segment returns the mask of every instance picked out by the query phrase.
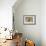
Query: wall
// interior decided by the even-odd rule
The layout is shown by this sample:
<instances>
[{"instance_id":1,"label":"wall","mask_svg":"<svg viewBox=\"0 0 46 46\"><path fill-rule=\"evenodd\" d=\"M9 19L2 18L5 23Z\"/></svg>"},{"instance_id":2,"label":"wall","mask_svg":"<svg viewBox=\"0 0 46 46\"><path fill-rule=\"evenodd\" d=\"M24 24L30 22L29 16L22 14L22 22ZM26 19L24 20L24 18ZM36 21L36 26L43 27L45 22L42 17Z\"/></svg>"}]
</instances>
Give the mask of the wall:
<instances>
[{"instance_id":1,"label":"wall","mask_svg":"<svg viewBox=\"0 0 46 46\"><path fill-rule=\"evenodd\" d=\"M41 32L42 42L42 46L46 46L46 0L42 0L41 3Z\"/></svg>"},{"instance_id":2,"label":"wall","mask_svg":"<svg viewBox=\"0 0 46 46\"><path fill-rule=\"evenodd\" d=\"M12 29L12 8L13 4L17 1L15 0L0 0L0 27L6 27L10 29Z\"/></svg>"},{"instance_id":3,"label":"wall","mask_svg":"<svg viewBox=\"0 0 46 46\"><path fill-rule=\"evenodd\" d=\"M2 35L1 33L0 35L0 38L5 38L5 35L10 35L10 32L9 34L7 30L7 33L4 31L3 30L5 29L1 29L2 26L4 28L5 27L9 29L10 31L12 28L12 14L13 16L12 11L12 7L16 1L17 0L0 0L0 33L1 32L3 31Z\"/></svg>"},{"instance_id":4,"label":"wall","mask_svg":"<svg viewBox=\"0 0 46 46\"><path fill-rule=\"evenodd\" d=\"M18 5L16 6L18 7L15 7L16 5L13 6L14 17L15 21L15 28L19 31L17 32L22 32L23 34L24 39L27 39L25 38L29 39L34 40L36 44L36 46L41 46L41 25L40 27L41 14L40 15L41 11L41 1L39 0L24 0ZM25 15L36 15L36 25L24 25L23 22L23 16Z\"/></svg>"}]
</instances>

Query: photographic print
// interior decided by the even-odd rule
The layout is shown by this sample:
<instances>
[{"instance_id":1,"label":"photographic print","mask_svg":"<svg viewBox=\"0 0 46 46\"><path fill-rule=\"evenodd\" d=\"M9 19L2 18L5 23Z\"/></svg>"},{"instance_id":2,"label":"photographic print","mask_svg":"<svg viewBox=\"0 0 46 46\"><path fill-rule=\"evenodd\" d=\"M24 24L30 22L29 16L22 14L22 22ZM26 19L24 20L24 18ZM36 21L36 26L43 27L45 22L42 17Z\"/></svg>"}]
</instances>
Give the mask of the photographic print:
<instances>
[{"instance_id":1,"label":"photographic print","mask_svg":"<svg viewBox=\"0 0 46 46\"><path fill-rule=\"evenodd\" d=\"M34 15L24 15L23 19L23 23L28 25L32 25L36 24L36 16Z\"/></svg>"}]
</instances>

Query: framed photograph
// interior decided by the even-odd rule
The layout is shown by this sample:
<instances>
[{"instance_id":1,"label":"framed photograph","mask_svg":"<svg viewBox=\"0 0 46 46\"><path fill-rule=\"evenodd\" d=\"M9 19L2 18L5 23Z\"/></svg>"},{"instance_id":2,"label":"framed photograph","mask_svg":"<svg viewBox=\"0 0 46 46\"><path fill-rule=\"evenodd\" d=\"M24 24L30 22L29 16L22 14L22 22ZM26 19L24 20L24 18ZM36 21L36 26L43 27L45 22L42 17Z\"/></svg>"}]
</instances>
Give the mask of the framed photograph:
<instances>
[{"instance_id":1,"label":"framed photograph","mask_svg":"<svg viewBox=\"0 0 46 46\"><path fill-rule=\"evenodd\" d=\"M36 16L34 15L24 15L23 18L23 23L26 25L35 25L36 23Z\"/></svg>"}]
</instances>

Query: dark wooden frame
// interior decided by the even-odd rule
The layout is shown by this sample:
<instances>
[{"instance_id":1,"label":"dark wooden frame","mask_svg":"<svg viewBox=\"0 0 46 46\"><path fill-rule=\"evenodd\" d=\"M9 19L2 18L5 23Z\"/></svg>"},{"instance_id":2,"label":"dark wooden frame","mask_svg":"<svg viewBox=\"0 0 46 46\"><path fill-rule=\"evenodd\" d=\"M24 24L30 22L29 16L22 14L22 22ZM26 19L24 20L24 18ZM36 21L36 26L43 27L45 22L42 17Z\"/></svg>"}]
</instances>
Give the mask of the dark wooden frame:
<instances>
[{"instance_id":1,"label":"dark wooden frame","mask_svg":"<svg viewBox=\"0 0 46 46\"><path fill-rule=\"evenodd\" d=\"M23 17L23 24L26 25L35 25L36 23L36 15L25 15ZM28 24L24 23L24 20L25 16L28 17L32 17L30 16L34 17L34 23L30 24Z\"/></svg>"}]
</instances>

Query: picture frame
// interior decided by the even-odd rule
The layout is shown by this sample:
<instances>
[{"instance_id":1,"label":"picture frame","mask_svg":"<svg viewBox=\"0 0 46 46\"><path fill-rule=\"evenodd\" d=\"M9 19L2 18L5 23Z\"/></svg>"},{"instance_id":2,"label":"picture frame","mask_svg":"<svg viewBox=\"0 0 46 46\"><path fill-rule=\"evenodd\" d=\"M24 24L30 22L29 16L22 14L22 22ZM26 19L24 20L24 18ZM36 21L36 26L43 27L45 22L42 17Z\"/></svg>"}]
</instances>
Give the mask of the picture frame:
<instances>
[{"instance_id":1,"label":"picture frame","mask_svg":"<svg viewBox=\"0 0 46 46\"><path fill-rule=\"evenodd\" d=\"M36 15L24 15L23 18L23 24L26 25L35 25L36 23Z\"/></svg>"}]
</instances>

